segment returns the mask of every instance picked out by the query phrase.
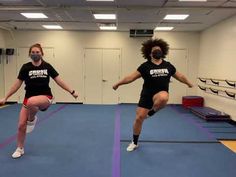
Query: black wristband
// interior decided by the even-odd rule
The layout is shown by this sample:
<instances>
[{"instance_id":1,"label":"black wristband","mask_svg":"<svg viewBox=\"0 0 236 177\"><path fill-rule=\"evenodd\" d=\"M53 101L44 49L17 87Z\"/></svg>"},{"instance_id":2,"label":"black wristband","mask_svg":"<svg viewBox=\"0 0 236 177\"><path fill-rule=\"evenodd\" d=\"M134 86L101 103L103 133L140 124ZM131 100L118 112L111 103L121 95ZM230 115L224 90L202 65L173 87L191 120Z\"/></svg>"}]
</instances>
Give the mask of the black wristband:
<instances>
[{"instance_id":1,"label":"black wristband","mask_svg":"<svg viewBox=\"0 0 236 177\"><path fill-rule=\"evenodd\" d=\"M71 92L72 96L75 92L75 90L74 90Z\"/></svg>"}]
</instances>

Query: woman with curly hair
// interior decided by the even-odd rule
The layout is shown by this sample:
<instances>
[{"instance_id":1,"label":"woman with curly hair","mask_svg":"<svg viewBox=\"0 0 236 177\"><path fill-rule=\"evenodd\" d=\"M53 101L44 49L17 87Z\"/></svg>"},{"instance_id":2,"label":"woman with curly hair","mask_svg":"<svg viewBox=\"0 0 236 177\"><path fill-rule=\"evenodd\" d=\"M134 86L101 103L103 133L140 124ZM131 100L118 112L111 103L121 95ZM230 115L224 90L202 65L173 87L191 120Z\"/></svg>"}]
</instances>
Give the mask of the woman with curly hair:
<instances>
[{"instance_id":1,"label":"woman with curly hair","mask_svg":"<svg viewBox=\"0 0 236 177\"><path fill-rule=\"evenodd\" d=\"M143 87L140 96L140 98L136 112L136 117L133 126L133 141L129 145L126 150L130 152L134 150L138 147L138 142L139 136L141 132L143 122L146 118L151 116L164 107L167 103L169 96L168 89L169 91L169 84L171 76L172 76L179 81L185 84L189 87L193 87L193 86L184 75L177 71L175 67L171 63L164 60L169 51L169 47L168 43L161 39L149 39L143 43L141 49L143 56L147 61L140 65L136 71L125 77L113 86L114 90L118 89L118 87L122 85L131 83L137 79L142 77L144 81Z\"/></svg>"}]
</instances>

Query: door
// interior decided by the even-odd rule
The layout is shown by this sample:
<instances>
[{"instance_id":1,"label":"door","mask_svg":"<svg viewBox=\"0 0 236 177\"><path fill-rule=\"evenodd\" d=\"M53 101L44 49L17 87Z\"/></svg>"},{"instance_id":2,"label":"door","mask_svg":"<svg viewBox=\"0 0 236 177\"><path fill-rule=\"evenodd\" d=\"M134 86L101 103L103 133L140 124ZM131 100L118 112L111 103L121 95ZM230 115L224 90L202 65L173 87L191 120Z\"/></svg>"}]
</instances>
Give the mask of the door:
<instances>
[{"instance_id":1,"label":"door","mask_svg":"<svg viewBox=\"0 0 236 177\"><path fill-rule=\"evenodd\" d=\"M84 103L87 104L117 104L118 102L118 92L113 91L112 86L113 84L119 80L120 60L120 49L85 49L84 66Z\"/></svg>"},{"instance_id":2,"label":"door","mask_svg":"<svg viewBox=\"0 0 236 177\"><path fill-rule=\"evenodd\" d=\"M24 64L31 61L31 59L29 57L29 48L27 47L21 47L23 48L18 48L17 53L17 73L19 73L19 71L23 64ZM54 58L54 49L49 47L47 48L48 47L44 48L43 49L44 54L43 58L44 58L46 62L48 62L54 66L54 62L53 64ZM18 97L18 102L21 103L22 103L24 98L25 92L24 87L25 87L24 83L23 83L21 88L19 89L17 93ZM55 96L55 85L54 81L52 81L50 83L50 87L52 91L54 96ZM49 79L51 80L51 78ZM55 99L54 101L56 101Z\"/></svg>"},{"instance_id":3,"label":"door","mask_svg":"<svg viewBox=\"0 0 236 177\"><path fill-rule=\"evenodd\" d=\"M102 102L102 50L100 49L85 49L84 68L84 102L87 104L101 104Z\"/></svg>"},{"instance_id":4,"label":"door","mask_svg":"<svg viewBox=\"0 0 236 177\"><path fill-rule=\"evenodd\" d=\"M187 59L187 53L186 49L171 49L169 52L168 59L176 68L176 70L185 75L186 77L187 75L187 68L188 64ZM169 90L169 104L181 104L182 102L182 96L186 96L187 92L187 86L184 84L178 81L172 77L171 80Z\"/></svg>"},{"instance_id":5,"label":"door","mask_svg":"<svg viewBox=\"0 0 236 177\"><path fill-rule=\"evenodd\" d=\"M120 51L118 48L117 50L113 49L103 49L102 66L103 66L102 69L103 74L102 75L102 103L105 104L117 104L119 101L118 91L114 91L112 88L113 84L117 82L119 80L120 62Z\"/></svg>"}]
</instances>

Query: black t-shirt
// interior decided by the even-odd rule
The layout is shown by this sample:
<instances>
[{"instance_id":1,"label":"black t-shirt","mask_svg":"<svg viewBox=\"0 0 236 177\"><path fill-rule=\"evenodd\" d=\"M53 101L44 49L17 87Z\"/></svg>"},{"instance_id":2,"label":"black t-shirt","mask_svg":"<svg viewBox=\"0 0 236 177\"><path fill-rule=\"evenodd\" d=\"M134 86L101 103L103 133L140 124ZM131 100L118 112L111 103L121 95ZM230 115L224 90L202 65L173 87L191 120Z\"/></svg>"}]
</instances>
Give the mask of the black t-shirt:
<instances>
[{"instance_id":1,"label":"black t-shirt","mask_svg":"<svg viewBox=\"0 0 236 177\"><path fill-rule=\"evenodd\" d=\"M171 76L172 76L176 73L176 69L171 63L164 60L163 60L161 64L157 65L153 63L150 61L148 61L140 65L137 70L139 71L144 81L142 92L141 94L154 94L160 91L167 91L168 93L169 88L169 84Z\"/></svg>"},{"instance_id":2,"label":"black t-shirt","mask_svg":"<svg viewBox=\"0 0 236 177\"><path fill-rule=\"evenodd\" d=\"M31 61L27 63L22 66L19 73L18 78L19 79L25 82L25 91L26 89L25 97L28 98L32 96L43 95L47 95L52 96L52 94L51 90L49 86L50 77L54 78L58 76L59 75L57 71L48 63L44 61L42 61L41 65L37 66L34 66Z\"/></svg>"}]
</instances>

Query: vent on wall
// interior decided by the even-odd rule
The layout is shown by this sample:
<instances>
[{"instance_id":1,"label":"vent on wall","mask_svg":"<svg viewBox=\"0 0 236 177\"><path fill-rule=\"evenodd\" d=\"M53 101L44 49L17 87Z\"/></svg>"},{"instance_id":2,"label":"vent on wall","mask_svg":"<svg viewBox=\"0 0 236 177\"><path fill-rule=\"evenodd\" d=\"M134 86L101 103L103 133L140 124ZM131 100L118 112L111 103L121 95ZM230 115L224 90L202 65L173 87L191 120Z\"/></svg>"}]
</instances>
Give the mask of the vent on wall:
<instances>
[{"instance_id":1,"label":"vent on wall","mask_svg":"<svg viewBox=\"0 0 236 177\"><path fill-rule=\"evenodd\" d=\"M153 30L151 29L130 29L130 37L152 37L153 35Z\"/></svg>"}]
</instances>

